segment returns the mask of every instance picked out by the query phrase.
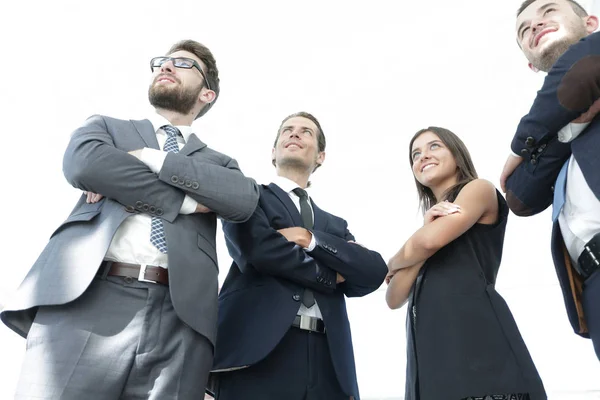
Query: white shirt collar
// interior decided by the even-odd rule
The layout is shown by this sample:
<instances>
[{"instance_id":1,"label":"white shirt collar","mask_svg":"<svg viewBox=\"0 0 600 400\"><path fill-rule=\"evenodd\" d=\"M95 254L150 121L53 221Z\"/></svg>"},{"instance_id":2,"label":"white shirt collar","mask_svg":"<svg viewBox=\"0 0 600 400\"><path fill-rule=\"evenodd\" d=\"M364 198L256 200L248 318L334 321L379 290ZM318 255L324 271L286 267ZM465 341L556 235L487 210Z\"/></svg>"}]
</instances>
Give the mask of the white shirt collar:
<instances>
[{"instance_id":1,"label":"white shirt collar","mask_svg":"<svg viewBox=\"0 0 600 400\"><path fill-rule=\"evenodd\" d=\"M147 118L152 124L155 131L155 134L163 125L172 125L169 121L158 113L154 112ZM175 126L181 133L183 137L185 142L187 143L190 136L193 132L192 126L183 126L179 125Z\"/></svg>"},{"instance_id":2,"label":"white shirt collar","mask_svg":"<svg viewBox=\"0 0 600 400\"><path fill-rule=\"evenodd\" d=\"M273 183L274 183L287 193L291 193L294 189L299 187L299 185L295 182L285 177L279 176L275 176L274 180L273 178ZM303 189L308 191L308 188Z\"/></svg>"}]
</instances>

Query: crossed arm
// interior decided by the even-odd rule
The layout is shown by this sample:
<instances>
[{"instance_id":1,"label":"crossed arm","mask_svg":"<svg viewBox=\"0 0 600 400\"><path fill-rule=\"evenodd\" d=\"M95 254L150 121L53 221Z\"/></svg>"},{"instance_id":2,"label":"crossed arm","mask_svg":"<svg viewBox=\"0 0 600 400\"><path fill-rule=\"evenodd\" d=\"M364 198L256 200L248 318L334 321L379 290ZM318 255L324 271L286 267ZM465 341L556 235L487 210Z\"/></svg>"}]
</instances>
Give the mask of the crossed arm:
<instances>
[{"instance_id":1,"label":"crossed arm","mask_svg":"<svg viewBox=\"0 0 600 400\"><path fill-rule=\"evenodd\" d=\"M429 258L442 248L463 234L477 222L491 223L497 219L498 211L498 203L496 189L489 181L478 179L466 184L454 202L445 204L439 203L430 210L426 216L425 225L415 232L395 255L388 262L389 273L386 280L389 284L386 295L387 304L392 310L400 307L407 301L408 296L420 269ZM434 213L439 215L434 218L430 217Z\"/></svg>"},{"instance_id":2,"label":"crossed arm","mask_svg":"<svg viewBox=\"0 0 600 400\"><path fill-rule=\"evenodd\" d=\"M191 157L178 154L169 154L158 174L137 158L140 152L134 151L126 152L116 147L102 117L96 116L91 118L73 134L64 157L63 170L66 178L73 186L88 192L88 201L98 201L98 193L125 205L133 205L139 201L164 210L162 218L172 222L180 211L186 194L197 201L196 212L214 212L225 219L235 222L240 222L249 218L258 202L258 188L255 182L242 174L235 160L231 159L224 166L211 162L204 161L201 156ZM173 176L192 178L200 185L194 186L180 185L172 180Z\"/></svg>"},{"instance_id":3,"label":"crossed arm","mask_svg":"<svg viewBox=\"0 0 600 400\"><path fill-rule=\"evenodd\" d=\"M508 179L517 168L528 169L522 174L530 175L516 179L520 183L527 178L530 182L515 190L521 197L537 197L519 193L530 189L534 191L548 191L553 182L549 186L551 175L555 178L562 166L562 162L554 162L557 154L564 153L563 158L567 159L570 154L568 146L557 142L559 132L567 128L569 123L590 123L600 110L600 33L594 33L573 45L562 55L549 72L528 114L523 117L520 122L511 144L513 154L508 157L499 180L504 193L511 190ZM531 207L527 205L514 207L507 195L510 208L531 210L527 215L541 211L537 205ZM544 186L540 188L536 184L536 172ZM546 157L548 153L553 157L546 164ZM533 163L521 163L535 159Z\"/></svg>"},{"instance_id":4,"label":"crossed arm","mask_svg":"<svg viewBox=\"0 0 600 400\"><path fill-rule=\"evenodd\" d=\"M282 278L323 293L330 293L339 288L348 296L363 296L377 289L383 281L386 271L385 263L379 254L352 242L353 237L346 229L346 238L340 238L321 231L310 232L302 228L295 227L278 230L271 227L264 211L259 205L250 219L242 224L223 223L223 227L229 252L242 273L246 273L252 269L264 274ZM305 250L311 240L310 235L314 235L316 240L315 250L310 251Z\"/></svg>"}]
</instances>

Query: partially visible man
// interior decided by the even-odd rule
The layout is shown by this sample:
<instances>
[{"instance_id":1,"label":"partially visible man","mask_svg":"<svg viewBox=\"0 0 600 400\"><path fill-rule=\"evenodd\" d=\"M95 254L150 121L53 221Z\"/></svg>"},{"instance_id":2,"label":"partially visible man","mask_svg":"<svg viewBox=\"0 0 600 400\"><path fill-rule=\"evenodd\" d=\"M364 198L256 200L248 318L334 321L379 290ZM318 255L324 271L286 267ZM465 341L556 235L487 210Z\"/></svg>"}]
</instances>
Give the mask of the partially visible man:
<instances>
[{"instance_id":1,"label":"partially visible man","mask_svg":"<svg viewBox=\"0 0 600 400\"><path fill-rule=\"evenodd\" d=\"M552 255L563 293L569 319L575 332L581 336L591 338L597 355L600 360L600 157L596 154L600 148L600 120L594 118L600 109L600 34L594 32L598 27L598 17L590 16L577 2L570 0L527 0L519 7L516 27L517 40L532 70L549 72L529 113L521 120L511 146L514 153L508 159L501 177L501 184L507 193L508 204L517 215L527 216L539 213L553 203Z\"/></svg>"},{"instance_id":2,"label":"partially visible man","mask_svg":"<svg viewBox=\"0 0 600 400\"><path fill-rule=\"evenodd\" d=\"M326 140L318 120L310 114L301 112L286 117L279 128L271 158L278 174L271 184L260 186L261 195L259 205L251 218L242 224L224 223L223 227L229 252L234 261L219 295L219 326L214 368L217 380L216 399L221 400L255 399L266 400L359 399L352 343L344 296L352 297L363 296L377 289L386 277L387 266L379 254L355 243L345 220L321 210L307 194L310 176L324 162Z\"/></svg>"},{"instance_id":3,"label":"partially visible man","mask_svg":"<svg viewBox=\"0 0 600 400\"><path fill-rule=\"evenodd\" d=\"M258 200L258 186L242 174L235 160L208 148L194 133L192 122L208 110L219 94L219 78L215 60L209 49L196 41L186 40L174 45L166 55L151 59L152 80L149 90L149 99L155 110L147 120L122 120L96 115L73 133L64 157L63 173L70 184L89 193L83 195L68 218L53 234L48 244L1 315L2 322L27 339L27 350L16 396L20 399L196 399L202 396L213 358L217 317L217 265L215 237L217 215L233 224L245 221L252 215Z\"/></svg>"}]
</instances>

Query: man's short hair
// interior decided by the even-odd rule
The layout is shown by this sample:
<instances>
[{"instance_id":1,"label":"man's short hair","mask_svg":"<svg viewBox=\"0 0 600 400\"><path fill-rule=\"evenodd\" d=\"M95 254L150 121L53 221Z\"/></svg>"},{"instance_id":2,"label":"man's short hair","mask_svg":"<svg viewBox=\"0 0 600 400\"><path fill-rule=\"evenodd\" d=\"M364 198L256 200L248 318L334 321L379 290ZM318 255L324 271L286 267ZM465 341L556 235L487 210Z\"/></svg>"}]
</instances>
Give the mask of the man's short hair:
<instances>
[{"instance_id":1,"label":"man's short hair","mask_svg":"<svg viewBox=\"0 0 600 400\"><path fill-rule=\"evenodd\" d=\"M572 8L577 15L582 18L583 18L589 15L586 11L580 4L573 0L567 0L570 4ZM537 0L525 0L521 5L518 10L517 13L517 18L526 8Z\"/></svg>"},{"instance_id":2,"label":"man's short hair","mask_svg":"<svg viewBox=\"0 0 600 400\"><path fill-rule=\"evenodd\" d=\"M198 42L191 40L182 40L173 45L169 50L167 54L169 55L177 51L186 51L193 54L201 60L204 64L206 69L204 72L205 75L211 90L215 91L215 97L213 101L204 107L202 109L196 117L196 119L205 114L217 100L220 92L218 70L215 59L211 51L205 46Z\"/></svg>"},{"instance_id":3,"label":"man's short hair","mask_svg":"<svg viewBox=\"0 0 600 400\"><path fill-rule=\"evenodd\" d=\"M305 118L311 120L315 124L318 129L318 137L317 135L318 143L318 151L321 152L325 151L326 143L326 139L323 131L318 120L311 114L307 112L298 112L290 115L283 119L278 129L276 138L273 147L276 147L280 134L280 131L286 121L292 118L299 117ZM276 164L274 158L272 162L275 167ZM320 165L317 165L316 170Z\"/></svg>"}]
</instances>

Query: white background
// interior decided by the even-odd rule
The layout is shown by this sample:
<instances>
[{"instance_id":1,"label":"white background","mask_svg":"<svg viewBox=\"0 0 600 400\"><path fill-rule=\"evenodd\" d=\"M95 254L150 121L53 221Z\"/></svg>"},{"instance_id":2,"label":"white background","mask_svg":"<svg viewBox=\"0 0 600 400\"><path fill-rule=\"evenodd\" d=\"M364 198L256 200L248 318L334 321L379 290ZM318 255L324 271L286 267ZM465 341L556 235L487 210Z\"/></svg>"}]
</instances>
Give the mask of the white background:
<instances>
[{"instance_id":1,"label":"white background","mask_svg":"<svg viewBox=\"0 0 600 400\"><path fill-rule=\"evenodd\" d=\"M200 137L212 147L236 158L247 175L267 184L274 173L269 154L282 117L303 109L319 117L328 141L326 162L314 175L311 195L320 207L346 218L358 242L380 252L386 261L420 225L416 192L408 161L408 141L418 129L432 125L447 127L462 137L469 148L480 176L497 183L518 120L526 113L544 77L530 72L514 38L515 12L520 0L318 1L102 1L37 1L4 3L0 28L1 51L0 118L3 137L0 164L4 182L0 205L2 220L0 303L4 303L40 253L53 229L65 219L80 194L62 178L62 155L71 132L93 113L123 118L144 118L151 111L146 95L150 77L149 58L165 54L171 44L185 37L205 43L216 55L222 83L221 96L213 109L195 125ZM552 400L564 392L600 390L600 367L590 342L571 333L550 254L550 212L526 219L510 216L497 288L510 306ZM403 395L405 367L405 310L390 312L384 303L384 288L364 298L348 300L361 393L364 398L396 397ZM17 380L26 341L2 326L0 330L0 399L11 398ZM220 280L224 280L231 260L219 235ZM581 398L600 398L590 393Z\"/></svg>"}]
</instances>

